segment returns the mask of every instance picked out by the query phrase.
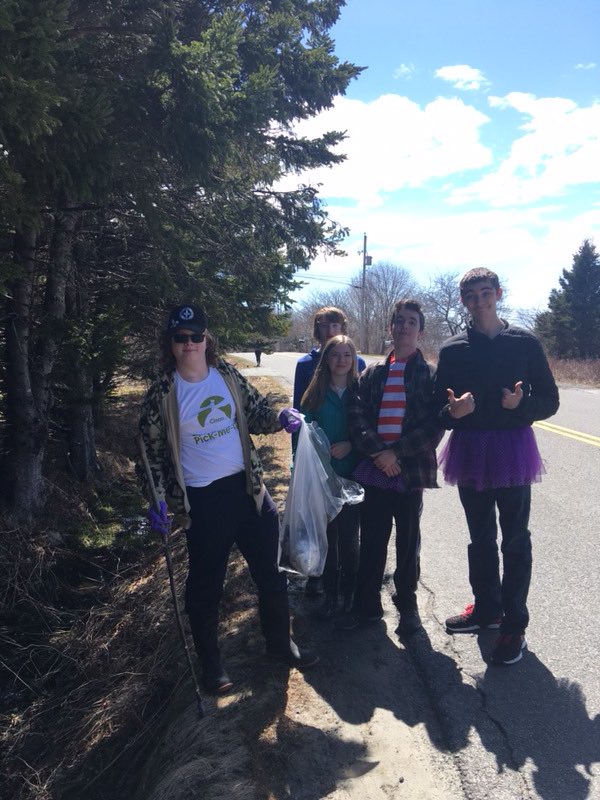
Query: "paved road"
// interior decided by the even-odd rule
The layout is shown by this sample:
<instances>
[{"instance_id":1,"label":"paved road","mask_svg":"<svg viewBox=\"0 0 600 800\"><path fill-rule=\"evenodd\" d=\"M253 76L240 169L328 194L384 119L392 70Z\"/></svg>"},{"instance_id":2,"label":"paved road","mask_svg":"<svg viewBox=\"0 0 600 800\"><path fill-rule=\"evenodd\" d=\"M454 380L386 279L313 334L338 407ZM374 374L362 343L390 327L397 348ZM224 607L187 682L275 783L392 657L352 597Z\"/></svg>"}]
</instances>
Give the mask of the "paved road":
<instances>
[{"instance_id":1,"label":"paved road","mask_svg":"<svg viewBox=\"0 0 600 800\"><path fill-rule=\"evenodd\" d=\"M487 667L484 659L490 650L492 634L451 637L444 632L443 619L469 602L466 557L467 532L456 490L449 486L425 494L420 604L424 614L426 632L412 639L408 646L446 735L446 747L453 755L467 797L477 800L493 797L500 800L600 800L600 685L597 666L600 658L598 552L600 522L600 390L561 386L561 409L547 424L536 426L536 435L548 470L542 482L534 487L531 526L534 544L534 573L529 602L531 622L528 632L528 652L519 664L509 668ZM259 371L278 376L291 391L297 353L277 353L264 357Z\"/></svg>"}]
</instances>

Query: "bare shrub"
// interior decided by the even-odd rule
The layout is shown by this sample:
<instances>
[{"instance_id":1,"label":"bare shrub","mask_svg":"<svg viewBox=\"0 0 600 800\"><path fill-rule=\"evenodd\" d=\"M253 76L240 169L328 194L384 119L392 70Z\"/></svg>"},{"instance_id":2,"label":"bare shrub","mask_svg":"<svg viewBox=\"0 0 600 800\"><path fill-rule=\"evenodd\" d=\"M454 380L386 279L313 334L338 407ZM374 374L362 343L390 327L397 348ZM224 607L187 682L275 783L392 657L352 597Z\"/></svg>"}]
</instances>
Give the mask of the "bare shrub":
<instances>
[{"instance_id":1,"label":"bare shrub","mask_svg":"<svg viewBox=\"0 0 600 800\"><path fill-rule=\"evenodd\" d=\"M549 361L552 371L557 382L564 383L578 384L589 386L600 387L600 359L566 359L550 358Z\"/></svg>"}]
</instances>

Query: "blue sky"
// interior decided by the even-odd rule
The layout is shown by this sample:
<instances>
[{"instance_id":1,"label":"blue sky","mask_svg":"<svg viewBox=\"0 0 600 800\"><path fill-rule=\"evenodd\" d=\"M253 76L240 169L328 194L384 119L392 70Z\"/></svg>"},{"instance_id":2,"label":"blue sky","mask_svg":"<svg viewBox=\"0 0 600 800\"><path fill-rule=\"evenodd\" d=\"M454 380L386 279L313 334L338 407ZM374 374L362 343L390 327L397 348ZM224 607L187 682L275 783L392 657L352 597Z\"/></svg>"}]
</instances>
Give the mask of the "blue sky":
<instances>
[{"instance_id":1,"label":"blue sky","mask_svg":"<svg viewBox=\"0 0 600 800\"><path fill-rule=\"evenodd\" d=\"M489 266L505 280L509 303L516 308L545 308L548 296L584 238L592 238L600 249L600 46L597 39L600 0L488 0L420 0L349 0L332 32L338 57L367 68L332 109L297 126L300 133L311 136L332 129L348 132L339 150L348 156L343 165L302 175L302 181L318 184L331 217L349 228L345 259L319 258L302 278L318 275L330 278L326 283L313 279L294 298L301 300L314 291L336 287L330 280L344 281L361 268L363 233L368 235L368 251L374 262L387 261L407 268L424 285L435 272L463 271L474 266Z\"/></svg>"}]
</instances>

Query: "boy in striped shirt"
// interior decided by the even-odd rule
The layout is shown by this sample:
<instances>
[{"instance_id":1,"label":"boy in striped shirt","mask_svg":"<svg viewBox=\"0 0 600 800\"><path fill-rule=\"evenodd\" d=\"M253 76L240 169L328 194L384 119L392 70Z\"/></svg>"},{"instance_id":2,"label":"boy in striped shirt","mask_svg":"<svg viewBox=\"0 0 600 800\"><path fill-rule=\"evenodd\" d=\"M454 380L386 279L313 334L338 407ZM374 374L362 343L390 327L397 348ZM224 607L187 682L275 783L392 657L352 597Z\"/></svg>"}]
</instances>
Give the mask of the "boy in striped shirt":
<instances>
[{"instance_id":1,"label":"boy in striped shirt","mask_svg":"<svg viewBox=\"0 0 600 800\"><path fill-rule=\"evenodd\" d=\"M396 568L394 574L395 594L393 598L400 612L399 632L403 634L412 634L421 628L416 593L420 570L420 521L423 489L437 487L436 447L443 435L432 411L432 383L431 370L417 346L424 327L424 316L420 305L416 300L402 299L395 304L391 321L391 332L394 348L385 361L369 367L361 374L349 412L350 434L353 446L363 457L352 476L365 486L365 499L361 506L360 560L353 611L340 619L337 628L348 630L384 617L380 594L393 520L396 528Z\"/></svg>"}]
</instances>

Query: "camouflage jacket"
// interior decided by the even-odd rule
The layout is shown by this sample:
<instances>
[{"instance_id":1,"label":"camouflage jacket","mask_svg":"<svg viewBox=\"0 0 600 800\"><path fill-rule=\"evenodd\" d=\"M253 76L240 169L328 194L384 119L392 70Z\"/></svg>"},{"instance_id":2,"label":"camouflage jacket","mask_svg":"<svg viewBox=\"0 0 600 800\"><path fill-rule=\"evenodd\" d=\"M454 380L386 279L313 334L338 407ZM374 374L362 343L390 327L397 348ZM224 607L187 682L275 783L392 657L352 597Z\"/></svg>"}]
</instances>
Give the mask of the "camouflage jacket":
<instances>
[{"instance_id":1,"label":"camouflage jacket","mask_svg":"<svg viewBox=\"0 0 600 800\"><path fill-rule=\"evenodd\" d=\"M143 440L159 500L164 500L173 514L188 514L190 507L185 488L180 452L179 416L175 387L172 374L164 374L151 385L142 404L139 428ZM250 435L280 431L282 427L278 419L278 413L270 404L235 368L220 358L216 368L224 379L233 397L245 464L247 492L253 497L259 510L262 506L265 489L262 479L263 469ZM143 463L137 465L137 472L145 493L152 503L152 495Z\"/></svg>"}]
</instances>

